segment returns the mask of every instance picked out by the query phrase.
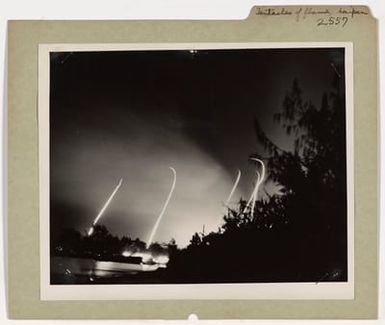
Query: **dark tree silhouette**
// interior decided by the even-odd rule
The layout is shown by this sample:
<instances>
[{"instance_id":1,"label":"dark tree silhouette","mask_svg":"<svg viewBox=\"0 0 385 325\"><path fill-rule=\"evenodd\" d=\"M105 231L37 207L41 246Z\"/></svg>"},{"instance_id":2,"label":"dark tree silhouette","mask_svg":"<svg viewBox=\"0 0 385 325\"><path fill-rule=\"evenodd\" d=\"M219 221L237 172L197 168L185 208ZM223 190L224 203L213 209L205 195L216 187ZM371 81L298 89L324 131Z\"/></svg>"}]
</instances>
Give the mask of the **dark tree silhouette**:
<instances>
[{"instance_id":1,"label":"dark tree silhouette","mask_svg":"<svg viewBox=\"0 0 385 325\"><path fill-rule=\"evenodd\" d=\"M288 137L293 138L293 148L289 151L282 150L267 137L259 123L255 120L255 128L258 139L270 156L266 159L269 173L269 179L281 186L282 197L275 195L273 209L278 208L284 214L282 220L288 224L294 236L291 245L296 255L293 259L300 270L305 270L313 276L327 280L334 279L346 280L347 268L347 234L346 230L347 220L346 197L346 157L345 116L344 93L341 89L343 85L336 76L335 89L331 93L323 95L321 106L317 109L311 101L303 101L302 92L296 80L284 99L281 112L274 116L276 121L282 125ZM302 273L297 269L296 274Z\"/></svg>"},{"instance_id":2,"label":"dark tree silhouette","mask_svg":"<svg viewBox=\"0 0 385 325\"><path fill-rule=\"evenodd\" d=\"M82 241L81 234L77 231L73 229L69 228L64 228L61 232L57 240L51 243L52 244L51 249L52 254L56 255L60 255L75 256L80 254L82 250Z\"/></svg>"},{"instance_id":3,"label":"dark tree silhouette","mask_svg":"<svg viewBox=\"0 0 385 325\"><path fill-rule=\"evenodd\" d=\"M251 157L263 159L267 165L268 175L267 181L275 183L281 191L272 195L268 194L256 203L253 215L249 209L245 209L246 201L241 199L237 208L228 210L220 231L206 235L195 233L186 249L177 254L168 271L171 279L183 282L233 282L324 281L345 281L347 276L347 235L345 113L344 82L337 77L333 84L333 91L324 94L318 109L311 101L305 101L298 81L294 80L293 85L284 98L281 111L274 116L275 121L281 126L292 143L290 150L283 150L266 135L258 120L253 121L258 142L262 145L264 151L255 153Z\"/></svg>"}]
</instances>

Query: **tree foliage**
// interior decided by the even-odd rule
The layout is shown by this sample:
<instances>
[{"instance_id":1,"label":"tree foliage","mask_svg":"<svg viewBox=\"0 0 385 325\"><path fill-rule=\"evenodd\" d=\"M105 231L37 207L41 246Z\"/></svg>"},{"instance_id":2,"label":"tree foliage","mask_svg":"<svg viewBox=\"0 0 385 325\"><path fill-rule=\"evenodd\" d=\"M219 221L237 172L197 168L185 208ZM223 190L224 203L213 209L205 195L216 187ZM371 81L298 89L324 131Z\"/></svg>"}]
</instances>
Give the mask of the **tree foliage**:
<instances>
[{"instance_id":1,"label":"tree foliage","mask_svg":"<svg viewBox=\"0 0 385 325\"><path fill-rule=\"evenodd\" d=\"M268 172L268 181L274 183L280 191L257 201L253 215L245 206L246 202L242 198L236 208L229 208L220 231L206 235L195 232L187 249L179 254L179 259L172 264L175 274L185 274L187 278L195 278L201 281L221 281L225 282L254 281L323 281L346 280L347 270L347 247L346 166L345 107L344 102L343 81L336 78L332 92L325 92L318 108L311 100L305 100L299 82L295 80L283 100L281 110L274 115L274 120L283 130L286 150L267 136L258 120L253 121L257 140L263 146L263 152L256 152L250 157L264 159Z\"/></svg>"}]
</instances>

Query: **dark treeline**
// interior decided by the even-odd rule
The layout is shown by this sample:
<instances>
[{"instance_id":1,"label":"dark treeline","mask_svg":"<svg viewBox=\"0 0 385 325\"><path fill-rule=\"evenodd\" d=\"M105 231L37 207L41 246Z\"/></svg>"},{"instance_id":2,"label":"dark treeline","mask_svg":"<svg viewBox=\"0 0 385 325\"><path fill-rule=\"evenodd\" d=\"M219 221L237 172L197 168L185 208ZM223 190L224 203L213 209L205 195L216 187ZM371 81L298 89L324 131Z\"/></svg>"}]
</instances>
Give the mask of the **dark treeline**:
<instances>
[{"instance_id":1,"label":"dark treeline","mask_svg":"<svg viewBox=\"0 0 385 325\"><path fill-rule=\"evenodd\" d=\"M336 76L333 91L324 95L318 108L310 101L304 101L300 85L295 81L283 100L282 109L274 118L293 141L292 150L284 150L269 139L256 119L254 125L257 139L263 148L250 157L262 158L267 167L268 175L266 182L273 182L281 190L273 194L265 193L262 198L256 202L254 213L245 208L246 200L240 199L236 207L229 208L218 231L207 234L195 233L192 237L189 245L183 249L178 249L174 240L166 245L155 244L168 250L170 258L167 268L152 273L161 281L169 283L246 282L294 282L347 281L347 238L345 108L344 82ZM84 236L73 230L68 230L62 238L51 247L54 254L75 256L86 255L94 257L109 256L121 253L123 249L144 249L145 243L137 239L133 240L127 237L119 238L112 236L105 227L96 226L93 236Z\"/></svg>"},{"instance_id":2,"label":"dark treeline","mask_svg":"<svg viewBox=\"0 0 385 325\"><path fill-rule=\"evenodd\" d=\"M51 241L51 255L56 256L62 256L75 257L90 258L102 260L126 261L123 255L124 251L130 255L146 251L146 243L142 241L138 238L134 239L124 236L120 238L112 235L104 225L95 225L93 233L89 236L86 234L83 235L77 230L70 228L63 229L59 236L54 240ZM173 239L167 244L154 243L150 245L149 249L154 256L168 254L168 251L172 251L176 249L176 244Z\"/></svg>"}]
</instances>

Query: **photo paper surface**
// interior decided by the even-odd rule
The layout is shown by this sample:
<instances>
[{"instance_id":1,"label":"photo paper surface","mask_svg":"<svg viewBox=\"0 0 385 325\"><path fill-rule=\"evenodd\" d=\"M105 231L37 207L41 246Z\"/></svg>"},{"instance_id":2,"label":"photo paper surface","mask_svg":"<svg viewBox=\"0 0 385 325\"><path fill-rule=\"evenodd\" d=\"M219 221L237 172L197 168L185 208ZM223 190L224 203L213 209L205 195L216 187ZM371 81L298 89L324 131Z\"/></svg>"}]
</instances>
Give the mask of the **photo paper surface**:
<instances>
[{"instance_id":1,"label":"photo paper surface","mask_svg":"<svg viewBox=\"0 0 385 325\"><path fill-rule=\"evenodd\" d=\"M352 299L354 295L353 255L352 94L351 47L346 43L247 43L243 44L214 44L46 45L40 47L39 99L41 191L41 299L245 299Z\"/></svg>"}]
</instances>

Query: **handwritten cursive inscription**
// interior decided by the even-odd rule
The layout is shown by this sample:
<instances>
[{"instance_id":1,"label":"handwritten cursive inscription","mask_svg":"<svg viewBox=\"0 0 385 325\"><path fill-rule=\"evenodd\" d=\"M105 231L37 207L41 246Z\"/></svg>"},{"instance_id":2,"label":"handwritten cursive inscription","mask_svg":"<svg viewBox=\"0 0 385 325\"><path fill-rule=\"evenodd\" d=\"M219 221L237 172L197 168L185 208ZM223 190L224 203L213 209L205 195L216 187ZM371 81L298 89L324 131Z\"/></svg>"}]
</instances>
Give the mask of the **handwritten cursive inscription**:
<instances>
[{"instance_id":1,"label":"handwritten cursive inscription","mask_svg":"<svg viewBox=\"0 0 385 325\"><path fill-rule=\"evenodd\" d=\"M262 8L258 7L256 10L256 15L269 16L278 16L293 15L293 13L290 9L284 8L278 8L280 9L274 8Z\"/></svg>"},{"instance_id":2,"label":"handwritten cursive inscription","mask_svg":"<svg viewBox=\"0 0 385 325\"><path fill-rule=\"evenodd\" d=\"M295 21L299 22L311 18L315 20L315 24L317 27L328 26L332 26L345 27L350 20L360 15L368 15L369 13L363 9L351 7L301 7L297 8L291 7L257 7L255 10L255 15L259 16L272 17L292 16Z\"/></svg>"},{"instance_id":3,"label":"handwritten cursive inscription","mask_svg":"<svg viewBox=\"0 0 385 325\"><path fill-rule=\"evenodd\" d=\"M354 18L354 16L363 15L368 15L368 12L354 8L339 8L338 13L339 14L344 15L348 15L352 17L350 18Z\"/></svg>"}]
</instances>

